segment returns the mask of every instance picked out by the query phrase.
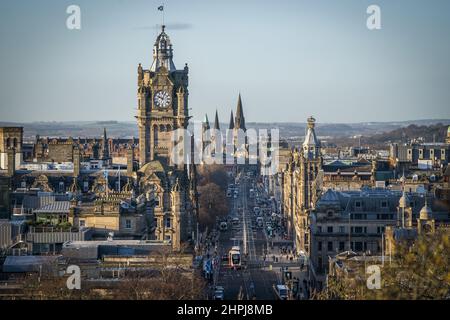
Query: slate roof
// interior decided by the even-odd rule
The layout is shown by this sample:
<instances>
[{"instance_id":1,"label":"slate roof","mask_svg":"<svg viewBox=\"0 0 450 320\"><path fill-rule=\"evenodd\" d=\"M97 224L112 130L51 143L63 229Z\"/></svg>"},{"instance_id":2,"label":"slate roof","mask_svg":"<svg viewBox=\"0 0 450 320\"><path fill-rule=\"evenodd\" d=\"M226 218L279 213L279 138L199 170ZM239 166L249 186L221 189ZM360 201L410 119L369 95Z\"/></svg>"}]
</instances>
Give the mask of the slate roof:
<instances>
[{"instance_id":1,"label":"slate roof","mask_svg":"<svg viewBox=\"0 0 450 320\"><path fill-rule=\"evenodd\" d=\"M69 201L57 201L55 202L44 206L34 211L36 213L69 213L70 203Z\"/></svg>"}]
</instances>

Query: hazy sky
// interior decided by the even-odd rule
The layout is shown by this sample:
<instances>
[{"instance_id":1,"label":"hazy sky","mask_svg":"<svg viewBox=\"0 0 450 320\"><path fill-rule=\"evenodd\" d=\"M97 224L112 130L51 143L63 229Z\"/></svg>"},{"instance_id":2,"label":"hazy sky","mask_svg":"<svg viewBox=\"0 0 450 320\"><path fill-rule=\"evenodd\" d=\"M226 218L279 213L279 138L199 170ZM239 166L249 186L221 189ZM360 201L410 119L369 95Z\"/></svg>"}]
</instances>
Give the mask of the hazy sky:
<instances>
[{"instance_id":1,"label":"hazy sky","mask_svg":"<svg viewBox=\"0 0 450 320\"><path fill-rule=\"evenodd\" d=\"M147 69L152 62L152 48L156 35L155 26L161 23L161 15L156 8L164 1L167 30L173 44L175 65L181 69L187 61L190 68L190 107L197 120L207 111L211 120L216 107L223 122L228 122L230 109L236 107L237 95L241 92L247 121L277 121L304 122L307 116L314 115L319 122L347 122L450 118L450 1L446 0L302 0L281 1L249 0L169 0L163 1L143 0L0 0L0 121L118 120L133 121L136 110L136 70L139 62ZM81 7L82 30L74 31L66 29L66 7L74 3ZM370 31L366 28L367 8L371 3L381 6L382 30Z\"/></svg>"}]
</instances>

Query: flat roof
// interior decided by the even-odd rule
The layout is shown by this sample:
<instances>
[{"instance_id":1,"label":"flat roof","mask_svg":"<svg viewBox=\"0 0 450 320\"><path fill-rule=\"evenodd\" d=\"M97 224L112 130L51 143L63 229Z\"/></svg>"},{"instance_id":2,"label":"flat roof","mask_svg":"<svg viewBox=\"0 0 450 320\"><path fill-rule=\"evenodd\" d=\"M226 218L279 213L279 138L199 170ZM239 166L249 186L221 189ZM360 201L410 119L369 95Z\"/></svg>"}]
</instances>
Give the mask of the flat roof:
<instances>
[{"instance_id":1,"label":"flat roof","mask_svg":"<svg viewBox=\"0 0 450 320\"><path fill-rule=\"evenodd\" d=\"M81 247L85 248L102 246L166 246L171 245L171 242L166 240L161 241L159 240L102 240L98 241L96 240L94 241L69 241L64 243L63 246L65 248L81 248Z\"/></svg>"}]
</instances>

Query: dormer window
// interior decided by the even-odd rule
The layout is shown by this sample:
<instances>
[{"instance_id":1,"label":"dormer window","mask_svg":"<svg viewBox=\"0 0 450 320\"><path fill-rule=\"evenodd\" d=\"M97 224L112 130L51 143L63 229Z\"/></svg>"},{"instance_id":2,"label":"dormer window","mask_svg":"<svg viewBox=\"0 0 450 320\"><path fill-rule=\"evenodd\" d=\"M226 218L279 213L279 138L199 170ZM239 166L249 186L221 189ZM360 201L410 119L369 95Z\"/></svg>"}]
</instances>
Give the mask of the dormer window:
<instances>
[{"instance_id":1,"label":"dormer window","mask_svg":"<svg viewBox=\"0 0 450 320\"><path fill-rule=\"evenodd\" d=\"M332 218L334 214L334 211L330 210L327 211L327 216L328 218Z\"/></svg>"},{"instance_id":2,"label":"dormer window","mask_svg":"<svg viewBox=\"0 0 450 320\"><path fill-rule=\"evenodd\" d=\"M388 206L387 201L381 201L381 207L383 208L387 208Z\"/></svg>"},{"instance_id":3,"label":"dormer window","mask_svg":"<svg viewBox=\"0 0 450 320\"><path fill-rule=\"evenodd\" d=\"M362 206L362 205L361 201L355 201L355 208L361 208Z\"/></svg>"}]
</instances>

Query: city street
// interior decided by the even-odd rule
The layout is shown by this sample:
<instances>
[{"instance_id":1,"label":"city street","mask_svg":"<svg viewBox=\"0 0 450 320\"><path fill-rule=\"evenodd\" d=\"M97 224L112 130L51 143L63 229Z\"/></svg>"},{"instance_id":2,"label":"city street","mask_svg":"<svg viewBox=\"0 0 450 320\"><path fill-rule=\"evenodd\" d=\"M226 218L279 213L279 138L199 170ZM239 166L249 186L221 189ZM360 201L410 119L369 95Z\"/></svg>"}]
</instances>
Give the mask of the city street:
<instances>
[{"instance_id":1,"label":"city street","mask_svg":"<svg viewBox=\"0 0 450 320\"><path fill-rule=\"evenodd\" d=\"M291 261L285 256L279 254L278 244L291 244L287 241L278 242L271 248L271 242L267 235L265 227L267 218L265 218L264 227L258 228L256 224L256 219L253 213L254 199L250 198L249 192L253 184L253 179L247 178L242 178L238 188L237 197L231 197L231 210L228 221L234 218L239 218L239 225L234 226L228 222L228 230L220 232L217 252L220 257L227 255L232 246L240 246L242 257L242 268L235 270L230 268L227 261L221 261L218 271L215 276L215 285L224 287L224 298L228 300L241 299L273 300L278 298L273 287L283 282L281 268L286 267L292 272L293 276L300 276L300 265L297 260Z\"/></svg>"}]
</instances>

